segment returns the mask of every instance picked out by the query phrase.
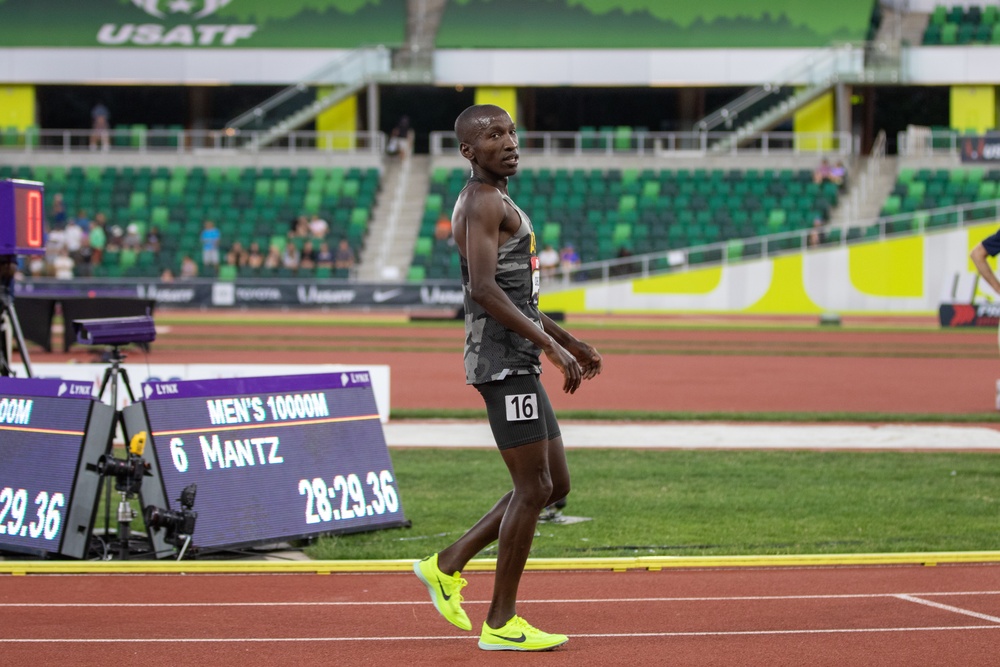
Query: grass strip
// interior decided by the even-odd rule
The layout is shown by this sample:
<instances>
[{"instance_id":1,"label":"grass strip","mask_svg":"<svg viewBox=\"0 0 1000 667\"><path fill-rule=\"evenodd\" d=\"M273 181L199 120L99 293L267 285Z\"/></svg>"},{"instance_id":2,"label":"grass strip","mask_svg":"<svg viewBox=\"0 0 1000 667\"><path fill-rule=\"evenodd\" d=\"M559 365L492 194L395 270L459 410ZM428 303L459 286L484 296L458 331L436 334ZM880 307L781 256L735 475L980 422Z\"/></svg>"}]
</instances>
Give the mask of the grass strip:
<instances>
[{"instance_id":1,"label":"grass strip","mask_svg":"<svg viewBox=\"0 0 1000 667\"><path fill-rule=\"evenodd\" d=\"M563 514L591 519L568 525L540 522L532 553L535 558L881 553L1000 550L996 521L1000 504L1000 455L987 453L756 451L643 451L587 449L569 452L574 488ZM419 558L445 547L475 522L509 487L509 478L497 451L491 450L393 449L392 453L401 502L412 527L319 538L305 550L311 558L346 560ZM495 544L479 556L495 557Z\"/></svg>"}]
</instances>

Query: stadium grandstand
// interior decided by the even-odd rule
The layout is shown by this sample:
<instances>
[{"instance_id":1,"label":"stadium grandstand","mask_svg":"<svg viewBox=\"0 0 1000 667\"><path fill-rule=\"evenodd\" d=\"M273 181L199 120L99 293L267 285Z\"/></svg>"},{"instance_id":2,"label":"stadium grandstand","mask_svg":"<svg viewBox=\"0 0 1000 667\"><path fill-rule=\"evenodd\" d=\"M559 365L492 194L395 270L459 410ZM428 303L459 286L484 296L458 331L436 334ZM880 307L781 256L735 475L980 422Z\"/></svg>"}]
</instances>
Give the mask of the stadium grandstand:
<instances>
[{"instance_id":1,"label":"stadium grandstand","mask_svg":"<svg viewBox=\"0 0 1000 667\"><path fill-rule=\"evenodd\" d=\"M567 311L667 310L936 312L944 286L966 267L969 227L995 223L1000 174L994 58L1000 29L996 3L881 2L849 0L831 5L750 0L695 3L541 0L389 0L263 3L96 0L92 2L0 0L0 177L43 181L51 249L44 260L22 258L20 289L132 290L168 305L214 306L453 307L460 304L459 261L445 223L467 176L450 125L469 104L487 102L507 108L518 124L523 160L510 192L535 222L539 244L578 257L546 275L545 306Z\"/></svg>"}]
</instances>

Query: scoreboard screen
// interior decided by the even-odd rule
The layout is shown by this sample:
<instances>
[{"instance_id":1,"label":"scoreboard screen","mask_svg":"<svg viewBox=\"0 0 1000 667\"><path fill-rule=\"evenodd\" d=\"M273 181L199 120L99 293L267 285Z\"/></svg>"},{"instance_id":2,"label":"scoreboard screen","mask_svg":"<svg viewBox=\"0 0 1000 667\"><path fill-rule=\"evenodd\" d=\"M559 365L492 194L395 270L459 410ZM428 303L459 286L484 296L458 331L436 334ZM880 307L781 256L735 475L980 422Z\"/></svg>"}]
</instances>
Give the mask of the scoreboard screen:
<instances>
[{"instance_id":1,"label":"scoreboard screen","mask_svg":"<svg viewBox=\"0 0 1000 667\"><path fill-rule=\"evenodd\" d=\"M275 542L325 533L343 533L399 526L406 523L368 372L359 371L324 374L143 383L143 399L123 411L126 431L131 435L145 429L148 433L146 454L154 479L163 482L159 489L152 479L142 488L142 503L178 512L181 492L194 483L197 489L193 510L198 515L190 544L204 550ZM157 530L152 537L155 552L169 551Z\"/></svg>"},{"instance_id":2,"label":"scoreboard screen","mask_svg":"<svg viewBox=\"0 0 1000 667\"><path fill-rule=\"evenodd\" d=\"M0 255L30 255L45 254L44 218L44 186L41 182L11 179L0 180Z\"/></svg>"},{"instance_id":3,"label":"scoreboard screen","mask_svg":"<svg viewBox=\"0 0 1000 667\"><path fill-rule=\"evenodd\" d=\"M100 489L100 476L96 469L96 462L108 447L114 422L114 410L93 398L94 383L68 380L0 377L0 550L40 556L57 555L79 558L86 556Z\"/></svg>"}]
</instances>

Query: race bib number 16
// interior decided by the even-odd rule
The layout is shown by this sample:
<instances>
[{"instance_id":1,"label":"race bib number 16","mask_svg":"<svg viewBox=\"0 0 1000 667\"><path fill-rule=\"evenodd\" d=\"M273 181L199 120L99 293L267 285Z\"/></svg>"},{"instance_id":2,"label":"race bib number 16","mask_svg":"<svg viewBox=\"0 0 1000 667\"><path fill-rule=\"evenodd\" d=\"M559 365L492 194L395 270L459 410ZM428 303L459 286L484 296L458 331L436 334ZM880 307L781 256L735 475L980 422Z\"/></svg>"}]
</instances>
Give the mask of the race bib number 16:
<instances>
[{"instance_id":1,"label":"race bib number 16","mask_svg":"<svg viewBox=\"0 0 1000 667\"><path fill-rule=\"evenodd\" d=\"M521 421L534 420L538 418L537 399L537 394L531 393L520 395L508 395L505 397L507 421Z\"/></svg>"}]
</instances>

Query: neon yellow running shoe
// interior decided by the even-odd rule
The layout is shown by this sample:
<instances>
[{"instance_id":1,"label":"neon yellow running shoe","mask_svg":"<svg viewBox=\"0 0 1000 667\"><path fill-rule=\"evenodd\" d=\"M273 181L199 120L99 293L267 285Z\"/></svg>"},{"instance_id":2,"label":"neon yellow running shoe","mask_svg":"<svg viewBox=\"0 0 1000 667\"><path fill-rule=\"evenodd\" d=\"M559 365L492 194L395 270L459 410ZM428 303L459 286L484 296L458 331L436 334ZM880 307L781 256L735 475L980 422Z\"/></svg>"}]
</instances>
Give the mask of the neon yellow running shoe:
<instances>
[{"instance_id":1,"label":"neon yellow running shoe","mask_svg":"<svg viewBox=\"0 0 1000 667\"><path fill-rule=\"evenodd\" d=\"M416 575L424 584L427 588L435 607L446 620L463 630L471 630L471 623L466 613L461 607L463 599L460 591L467 585L467 581L456 572L452 575L445 574L438 568L438 553L414 563L413 569Z\"/></svg>"},{"instance_id":2,"label":"neon yellow running shoe","mask_svg":"<svg viewBox=\"0 0 1000 667\"><path fill-rule=\"evenodd\" d=\"M515 615L501 629L493 629L484 622L479 642L479 648L485 650L545 651L550 650L567 642L567 635L546 633L533 627L522 618Z\"/></svg>"}]
</instances>

